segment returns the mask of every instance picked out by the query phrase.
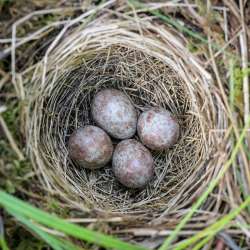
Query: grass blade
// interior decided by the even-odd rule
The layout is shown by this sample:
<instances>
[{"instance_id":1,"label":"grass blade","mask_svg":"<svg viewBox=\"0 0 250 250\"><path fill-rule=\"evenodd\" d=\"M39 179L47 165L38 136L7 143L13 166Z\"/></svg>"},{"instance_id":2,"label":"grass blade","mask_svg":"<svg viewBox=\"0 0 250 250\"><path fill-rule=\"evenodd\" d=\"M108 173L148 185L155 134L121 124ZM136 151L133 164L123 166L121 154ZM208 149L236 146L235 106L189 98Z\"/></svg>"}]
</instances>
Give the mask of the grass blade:
<instances>
[{"instance_id":1,"label":"grass blade","mask_svg":"<svg viewBox=\"0 0 250 250\"><path fill-rule=\"evenodd\" d=\"M0 205L18 215L22 215L22 217L26 217L35 221L41 224L54 229L81 240L84 240L90 243L93 243L98 245L109 249L126 250L128 249L133 250L145 250L145 248L143 247L124 242L111 236L106 235L98 232L93 231L65 221L57 217L58 216L51 215L22 201L10 195L3 191L0 191Z\"/></svg>"},{"instance_id":2,"label":"grass blade","mask_svg":"<svg viewBox=\"0 0 250 250\"><path fill-rule=\"evenodd\" d=\"M144 4L141 3L135 0L129 0L129 4L130 2L134 7L141 8L145 11L146 11L158 17L159 18L172 26L183 33L185 33L194 38L197 39L202 42L208 44L208 40L203 36L189 29L177 22L172 18L169 16L165 14L160 14L162 13L158 10L151 10L147 8L145 8Z\"/></svg>"},{"instance_id":3,"label":"grass blade","mask_svg":"<svg viewBox=\"0 0 250 250\"><path fill-rule=\"evenodd\" d=\"M81 248L72 244L71 242L61 239L58 238L58 237L50 235L50 234L40 229L39 226L38 226L30 221L24 217L15 213L15 212L11 210L7 210L8 214L9 213L24 225L32 231L42 239L55 250L85 250Z\"/></svg>"},{"instance_id":4,"label":"grass blade","mask_svg":"<svg viewBox=\"0 0 250 250\"><path fill-rule=\"evenodd\" d=\"M208 187L203 193L197 201L198 202L194 203L190 210L186 215L176 227L174 230L167 238L159 249L160 250L165 250L169 248L172 242L177 236L180 231L185 225L188 221L193 215L196 211L206 199L216 186L220 180L224 175L233 162L235 161L237 154L244 139L250 122L250 117L248 117L248 121L241 134L233 150L230 158L229 159L222 168L216 178L211 181Z\"/></svg>"},{"instance_id":5,"label":"grass blade","mask_svg":"<svg viewBox=\"0 0 250 250\"><path fill-rule=\"evenodd\" d=\"M5 240L4 237L0 236L0 248L3 250L9 250L9 249Z\"/></svg>"},{"instance_id":6,"label":"grass blade","mask_svg":"<svg viewBox=\"0 0 250 250\"><path fill-rule=\"evenodd\" d=\"M205 238L196 244L192 249L193 250L200 250L208 241L209 243L210 237L209 236Z\"/></svg>"},{"instance_id":7,"label":"grass blade","mask_svg":"<svg viewBox=\"0 0 250 250\"><path fill-rule=\"evenodd\" d=\"M192 237L180 243L176 246L175 250L181 250L185 249L192 244L193 244L204 237L208 237L204 239L204 244L220 231L232 220L238 215L241 211L249 206L250 202L250 197L248 197L240 206L235 209L230 213L226 215L222 218L216 222L205 229L198 233Z\"/></svg>"},{"instance_id":8,"label":"grass blade","mask_svg":"<svg viewBox=\"0 0 250 250\"><path fill-rule=\"evenodd\" d=\"M195 32L188 28L182 25L173 18L170 16L166 14L162 14L159 10L153 10L149 8L148 8L142 3L136 0L129 0L127 1L135 7L135 8L139 8L139 11L142 11L150 13L155 16L157 17L166 23L170 25L174 28L180 32L201 42L208 45L209 44L208 39L204 36L196 32ZM239 56L236 56L229 52L225 51L223 52L230 57L235 59L235 61L239 61L240 60ZM223 49L218 44L213 42L211 45L213 49L218 50Z\"/></svg>"}]
</instances>

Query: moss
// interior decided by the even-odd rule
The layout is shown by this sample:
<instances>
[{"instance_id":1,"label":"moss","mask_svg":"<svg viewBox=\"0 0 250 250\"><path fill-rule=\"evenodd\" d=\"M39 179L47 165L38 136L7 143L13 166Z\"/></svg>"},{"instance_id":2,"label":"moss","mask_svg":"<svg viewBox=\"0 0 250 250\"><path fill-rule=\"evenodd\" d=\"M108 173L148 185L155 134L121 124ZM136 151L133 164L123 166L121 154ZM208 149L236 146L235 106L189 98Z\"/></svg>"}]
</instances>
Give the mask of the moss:
<instances>
[{"instance_id":1,"label":"moss","mask_svg":"<svg viewBox=\"0 0 250 250\"><path fill-rule=\"evenodd\" d=\"M194 44L190 42L190 43L187 44L187 47L190 52L194 53L198 51L198 47Z\"/></svg>"},{"instance_id":2,"label":"moss","mask_svg":"<svg viewBox=\"0 0 250 250\"><path fill-rule=\"evenodd\" d=\"M59 201L55 198L51 196L49 196L47 197L46 206L46 211L50 211L50 213L52 213L58 216L63 218L68 217L70 213L70 209L63 207Z\"/></svg>"},{"instance_id":3,"label":"moss","mask_svg":"<svg viewBox=\"0 0 250 250\"><path fill-rule=\"evenodd\" d=\"M4 158L1 156L3 163L2 161L1 172L0 170L1 175L0 188L2 188L6 190L10 193L15 193L19 187L27 187L27 191L29 189L28 187L30 183L30 174L32 171L31 163L28 160L20 161L14 158L14 159L9 156L13 153L9 153Z\"/></svg>"},{"instance_id":4,"label":"moss","mask_svg":"<svg viewBox=\"0 0 250 250\"><path fill-rule=\"evenodd\" d=\"M232 97L233 105L239 109L241 115L242 114L243 114L244 105L243 86L243 78L250 75L250 68L248 68L245 70L242 69L238 66L236 66L233 71L233 85L234 83L233 90L233 95Z\"/></svg>"},{"instance_id":5,"label":"moss","mask_svg":"<svg viewBox=\"0 0 250 250\"><path fill-rule=\"evenodd\" d=\"M206 53L206 49L207 45L203 42L195 38L191 37L189 37L187 47L188 50L193 53L198 54Z\"/></svg>"},{"instance_id":6,"label":"moss","mask_svg":"<svg viewBox=\"0 0 250 250\"><path fill-rule=\"evenodd\" d=\"M21 106L19 102L16 100L7 103L7 109L2 115L8 127L8 128L12 133L12 134L16 139L20 139L21 135L20 134L20 110Z\"/></svg>"}]
</instances>

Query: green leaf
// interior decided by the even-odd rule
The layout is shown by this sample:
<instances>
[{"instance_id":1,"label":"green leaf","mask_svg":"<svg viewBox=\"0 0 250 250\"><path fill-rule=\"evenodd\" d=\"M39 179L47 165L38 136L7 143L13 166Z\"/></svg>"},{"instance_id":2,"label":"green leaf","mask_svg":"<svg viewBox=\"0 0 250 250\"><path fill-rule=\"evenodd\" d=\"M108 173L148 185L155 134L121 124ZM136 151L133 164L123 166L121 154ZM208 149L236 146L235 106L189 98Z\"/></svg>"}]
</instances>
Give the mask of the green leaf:
<instances>
[{"instance_id":1,"label":"green leaf","mask_svg":"<svg viewBox=\"0 0 250 250\"><path fill-rule=\"evenodd\" d=\"M145 250L146 248L128 243L125 242L108 235L102 234L103 233L93 231L65 221L57 217L58 216L51 215L20 200L10 195L3 191L0 191L0 205L2 206L13 214L14 217L19 216L19 218L24 217L31 219L43 225L64 233L75 238L87 241L87 242L96 244L100 246L104 247L108 249L127 250L127 249L134 250Z\"/></svg>"}]
</instances>

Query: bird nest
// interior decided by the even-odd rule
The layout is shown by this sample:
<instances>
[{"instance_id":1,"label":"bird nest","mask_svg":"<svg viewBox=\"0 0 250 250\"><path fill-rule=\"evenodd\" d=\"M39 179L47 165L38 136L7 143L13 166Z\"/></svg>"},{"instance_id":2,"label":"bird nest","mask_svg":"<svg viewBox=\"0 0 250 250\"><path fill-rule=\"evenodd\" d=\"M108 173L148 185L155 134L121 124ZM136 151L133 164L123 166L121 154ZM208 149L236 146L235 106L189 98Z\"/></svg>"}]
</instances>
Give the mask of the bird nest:
<instances>
[{"instance_id":1,"label":"bird nest","mask_svg":"<svg viewBox=\"0 0 250 250\"><path fill-rule=\"evenodd\" d=\"M217 140L211 135L211 131L222 128L226 120L219 96L209 73L203 69L201 64L185 47L182 40L175 34L149 20L117 19L108 18L104 15L90 22L84 22L88 15L81 18L69 24L56 36L42 59L27 72L25 78L25 92L28 103L26 122L28 152L36 168L42 176L41 180L48 191L58 193L70 204L85 211L108 211L112 213L141 215L141 222L150 221L169 211L176 211L191 204L197 191L201 192L206 184L213 178L214 173L211 167L216 160ZM178 119L181 129L180 139L177 144L165 151L159 152L152 152L154 161L155 171L153 179L145 189L139 190L131 190L119 184L113 174L110 163L104 168L92 171L80 167L74 164L69 157L67 145L70 134L77 128L89 124L94 124L90 111L91 102L95 93L104 88L115 88L124 92L131 100L139 112L153 106L159 106L171 111ZM113 141L114 145L118 143L117 139Z\"/></svg>"}]
</instances>

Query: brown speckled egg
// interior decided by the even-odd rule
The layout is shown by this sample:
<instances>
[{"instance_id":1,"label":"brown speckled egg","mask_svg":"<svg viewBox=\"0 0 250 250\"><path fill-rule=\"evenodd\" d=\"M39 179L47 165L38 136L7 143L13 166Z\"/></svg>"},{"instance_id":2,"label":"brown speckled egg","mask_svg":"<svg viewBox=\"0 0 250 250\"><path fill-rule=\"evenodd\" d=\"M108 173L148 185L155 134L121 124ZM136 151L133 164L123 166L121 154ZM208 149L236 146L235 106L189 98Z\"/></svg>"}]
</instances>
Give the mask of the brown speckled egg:
<instances>
[{"instance_id":1,"label":"brown speckled egg","mask_svg":"<svg viewBox=\"0 0 250 250\"><path fill-rule=\"evenodd\" d=\"M130 138L134 135L136 131L137 117L137 113L133 105L127 96L122 92L118 90L114 89L104 89L97 93L94 98L92 104L91 110L93 118L97 124L113 137L119 139L125 139Z\"/></svg>"},{"instance_id":2,"label":"brown speckled egg","mask_svg":"<svg viewBox=\"0 0 250 250\"><path fill-rule=\"evenodd\" d=\"M149 150L142 145L141 143L136 140L132 139L127 139L129 140L124 140L119 143L116 147L113 155L112 166L114 174L119 181L121 183L125 186L129 188L141 188L148 184L154 173L153 163L153 159L151 154Z\"/></svg>"},{"instance_id":3,"label":"brown speckled egg","mask_svg":"<svg viewBox=\"0 0 250 250\"><path fill-rule=\"evenodd\" d=\"M104 130L95 126L84 126L74 131L71 135L69 139L68 148L70 157L82 167L92 169L96 169L104 166L108 163L112 156L113 150L113 146L110 138Z\"/></svg>"},{"instance_id":4,"label":"brown speckled egg","mask_svg":"<svg viewBox=\"0 0 250 250\"><path fill-rule=\"evenodd\" d=\"M147 111L143 112L139 117L137 127L138 134L142 143L151 149L156 150L162 150L167 149L172 146L176 143L179 137L180 129L179 125L175 117L168 111L162 108L152 108Z\"/></svg>"}]
</instances>

